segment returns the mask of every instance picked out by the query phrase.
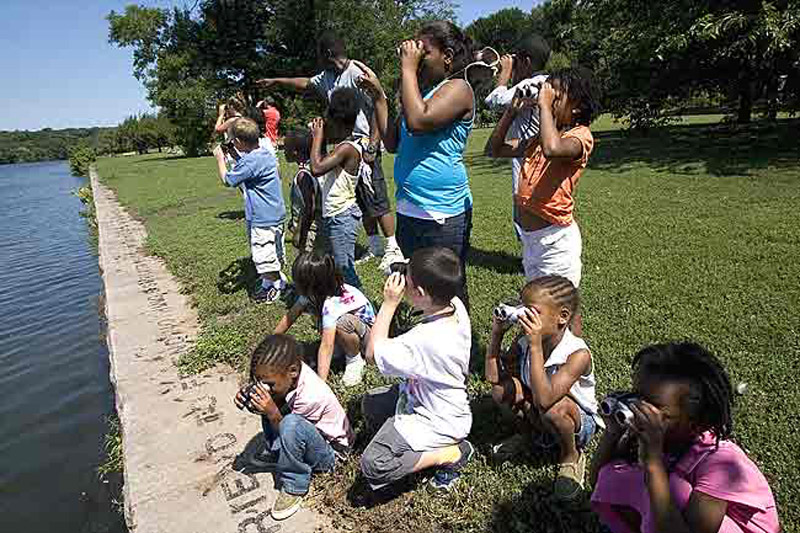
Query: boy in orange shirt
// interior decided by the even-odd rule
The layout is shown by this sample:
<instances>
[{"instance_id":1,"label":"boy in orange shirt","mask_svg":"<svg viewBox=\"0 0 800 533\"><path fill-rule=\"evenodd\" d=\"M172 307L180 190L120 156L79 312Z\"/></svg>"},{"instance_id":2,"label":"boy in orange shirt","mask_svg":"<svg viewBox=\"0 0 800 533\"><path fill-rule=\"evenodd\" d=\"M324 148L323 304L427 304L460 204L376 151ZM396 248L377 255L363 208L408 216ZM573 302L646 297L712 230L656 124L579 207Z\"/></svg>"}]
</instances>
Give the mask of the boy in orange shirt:
<instances>
[{"instance_id":1,"label":"boy in orange shirt","mask_svg":"<svg viewBox=\"0 0 800 533\"><path fill-rule=\"evenodd\" d=\"M517 96L495 127L490 140L493 157L524 157L518 186L514 199L519 215L523 248L523 266L527 280L546 275L564 276L578 288L581 276L581 235L573 216L575 189L593 149L594 140L589 127L599 108L589 71L575 69L565 69L552 74L541 88L537 100ZM533 105L538 105L540 117L539 137L526 141L505 138L514 119L523 109ZM573 331L580 336L580 313L573 323Z\"/></svg>"}]
</instances>

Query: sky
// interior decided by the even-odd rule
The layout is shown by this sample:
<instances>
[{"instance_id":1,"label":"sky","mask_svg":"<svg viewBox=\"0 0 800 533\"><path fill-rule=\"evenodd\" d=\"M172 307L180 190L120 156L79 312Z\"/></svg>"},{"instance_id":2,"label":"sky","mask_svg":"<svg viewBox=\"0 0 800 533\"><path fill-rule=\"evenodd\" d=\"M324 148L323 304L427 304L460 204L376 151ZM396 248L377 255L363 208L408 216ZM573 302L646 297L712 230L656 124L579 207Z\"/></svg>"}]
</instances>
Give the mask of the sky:
<instances>
[{"instance_id":1,"label":"sky","mask_svg":"<svg viewBox=\"0 0 800 533\"><path fill-rule=\"evenodd\" d=\"M112 9L121 12L128 3L167 7L181 1L151 0L0 0L0 68L4 81L0 86L0 130L36 130L49 127L55 129L71 127L114 126L130 115L151 110L144 87L132 75L132 49L121 49L108 43L108 24L105 18ZM526 12L532 8L535 0L460 0L459 19L464 26L476 18L507 7L518 7Z\"/></svg>"}]
</instances>

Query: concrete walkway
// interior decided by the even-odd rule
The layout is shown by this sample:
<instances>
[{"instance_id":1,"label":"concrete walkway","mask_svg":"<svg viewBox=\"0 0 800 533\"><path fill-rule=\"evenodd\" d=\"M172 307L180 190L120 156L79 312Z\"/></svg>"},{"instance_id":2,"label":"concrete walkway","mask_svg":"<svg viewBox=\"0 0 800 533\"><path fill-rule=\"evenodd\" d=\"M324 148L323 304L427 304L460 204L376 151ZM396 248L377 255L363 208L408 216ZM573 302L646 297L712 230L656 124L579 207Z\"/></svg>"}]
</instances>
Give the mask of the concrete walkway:
<instances>
[{"instance_id":1,"label":"concrete walkway","mask_svg":"<svg viewBox=\"0 0 800 533\"><path fill-rule=\"evenodd\" d=\"M132 532L139 533L279 533L306 533L322 526L320 518L305 508L285 522L277 523L268 514L276 495L271 474L244 475L231 469L235 460L260 431L260 418L240 411L233 405L232 398L238 388L239 376L229 369L221 368L195 376L179 377L174 363L179 355L190 348L198 329L197 316L160 259L145 255L141 250L146 235L143 225L132 218L117 202L114 193L98 181L96 173L92 170L91 179L98 220L100 261L105 288L112 381L115 385L117 406L123 433L126 519Z\"/></svg>"}]
</instances>

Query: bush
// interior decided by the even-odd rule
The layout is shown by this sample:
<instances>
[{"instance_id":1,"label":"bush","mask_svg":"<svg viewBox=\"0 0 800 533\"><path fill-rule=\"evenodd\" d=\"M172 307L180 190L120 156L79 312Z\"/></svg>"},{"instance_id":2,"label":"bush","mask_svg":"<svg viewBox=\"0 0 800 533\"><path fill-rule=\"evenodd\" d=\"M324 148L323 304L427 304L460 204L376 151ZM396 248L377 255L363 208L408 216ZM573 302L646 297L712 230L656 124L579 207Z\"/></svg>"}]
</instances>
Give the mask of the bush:
<instances>
[{"instance_id":1,"label":"bush","mask_svg":"<svg viewBox=\"0 0 800 533\"><path fill-rule=\"evenodd\" d=\"M69 160L71 173L76 176L88 176L89 167L96 161L96 155L94 149L85 145L74 148L70 151Z\"/></svg>"}]
</instances>

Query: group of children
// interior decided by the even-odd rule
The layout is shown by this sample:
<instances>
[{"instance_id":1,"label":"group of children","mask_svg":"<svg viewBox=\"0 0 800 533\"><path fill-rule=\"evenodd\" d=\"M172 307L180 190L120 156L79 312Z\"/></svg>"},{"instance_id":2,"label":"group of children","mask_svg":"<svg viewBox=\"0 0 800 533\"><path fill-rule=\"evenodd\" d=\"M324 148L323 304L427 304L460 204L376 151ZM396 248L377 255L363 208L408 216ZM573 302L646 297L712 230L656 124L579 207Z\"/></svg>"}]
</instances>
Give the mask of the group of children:
<instances>
[{"instance_id":1,"label":"group of children","mask_svg":"<svg viewBox=\"0 0 800 533\"><path fill-rule=\"evenodd\" d=\"M326 382L335 352L345 355L344 385L356 385L367 364L401 383L366 392L361 407L372 438L360 458L361 473L375 491L415 472L431 471L430 484L443 490L452 488L476 451L467 439L473 422L466 386L472 345L465 267L470 238L473 200L462 156L478 105L466 72L475 58L468 38L450 22L432 22L399 47L401 73L398 117L391 120L388 102L378 78L366 65L346 58L342 41L326 33L318 49L325 71L313 78L274 78L260 81L263 88L277 85L318 90L329 104L325 117L309 124L310 133L290 132L284 142L287 159L298 163L297 191L309 214L296 230L303 249L291 268L297 300L253 354L249 382L236 396L235 404L262 416L265 446L252 460L254 465L274 470L281 491L271 511L274 519L286 519L300 508L314 472L328 471L351 450L355 439L344 409ZM731 439L732 386L724 369L712 353L693 343L673 343L646 347L633 358L633 389L625 421L599 409L594 357L582 337L578 288L581 276L581 236L573 216L574 191L595 145L588 125L599 109L589 75L575 68L542 75L549 51L541 39L530 37L499 61L498 85L486 102L505 109L487 144L487 155L512 158L514 226L522 245L525 283L513 318L494 316L484 370L494 402L511 408L519 425L518 435L490 447L496 461L524 450L558 450L559 466L553 493L560 501L575 501L582 492L587 464L586 449L598 429L605 429L591 468L593 509L613 532L719 531L776 532L780 530L774 499L764 476ZM228 170L223 149L215 150L221 179L229 186L243 185L252 256L263 282L257 296L276 302L288 281L282 272L284 208L274 146L259 146L258 124L238 116L229 125L239 160ZM383 270L402 265L387 277L379 313L362 291L354 265L355 240L362 214L376 223L367 230L371 244L378 224L387 238ZM286 333L303 312L314 316L321 336L314 370L304 362L299 344ZM395 157L397 236L380 167L380 141ZM390 327L403 297L418 313L414 328L390 338ZM508 350L503 348L505 334L516 324L520 327Z\"/></svg>"}]
</instances>

